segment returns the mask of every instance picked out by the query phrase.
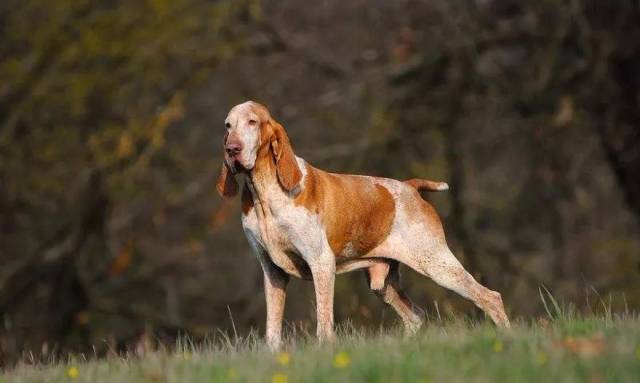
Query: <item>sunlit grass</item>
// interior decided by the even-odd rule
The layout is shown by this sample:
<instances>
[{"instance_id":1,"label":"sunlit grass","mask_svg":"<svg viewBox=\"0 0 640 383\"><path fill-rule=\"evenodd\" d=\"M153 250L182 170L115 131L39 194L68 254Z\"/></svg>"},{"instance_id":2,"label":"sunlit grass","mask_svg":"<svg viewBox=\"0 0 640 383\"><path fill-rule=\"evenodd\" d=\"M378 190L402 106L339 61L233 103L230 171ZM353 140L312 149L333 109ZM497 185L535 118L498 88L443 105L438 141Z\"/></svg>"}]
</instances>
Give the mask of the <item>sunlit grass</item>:
<instances>
[{"instance_id":1,"label":"sunlit grass","mask_svg":"<svg viewBox=\"0 0 640 383\"><path fill-rule=\"evenodd\" d=\"M532 321L516 321L511 331L501 331L487 323L476 323L459 320L427 324L420 333L412 337L404 337L398 329L373 332L358 331L347 325L340 329L338 342L331 345L318 345L310 335L298 333L289 336L284 351L272 354L255 334L242 338L220 336L204 343L195 343L186 338L179 341L173 351L151 351L140 357L126 356L84 361L78 357L52 365L34 365L24 362L2 376L1 382L272 382L276 383L307 382L446 382L468 381L487 382L501 381L522 382L560 381L565 382L600 381L640 381L640 320L634 315L617 316L610 313L602 317L573 315L569 318L554 317Z\"/></svg>"}]
</instances>

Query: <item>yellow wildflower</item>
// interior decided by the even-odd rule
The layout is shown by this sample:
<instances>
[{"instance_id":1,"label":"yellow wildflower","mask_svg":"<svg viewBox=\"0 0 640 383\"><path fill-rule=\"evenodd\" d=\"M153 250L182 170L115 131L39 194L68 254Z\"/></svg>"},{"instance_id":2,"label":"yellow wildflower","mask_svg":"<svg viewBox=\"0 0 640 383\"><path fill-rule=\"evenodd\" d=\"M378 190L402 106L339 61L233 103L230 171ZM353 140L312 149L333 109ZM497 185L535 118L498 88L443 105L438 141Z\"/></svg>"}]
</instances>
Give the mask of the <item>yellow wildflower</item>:
<instances>
[{"instance_id":1,"label":"yellow wildflower","mask_svg":"<svg viewBox=\"0 0 640 383\"><path fill-rule=\"evenodd\" d=\"M238 379L238 375L236 370L233 368L229 368L228 372L228 376L229 380L234 380Z\"/></svg>"},{"instance_id":2,"label":"yellow wildflower","mask_svg":"<svg viewBox=\"0 0 640 383\"><path fill-rule=\"evenodd\" d=\"M290 357L289 353L285 352L281 352L277 354L277 360L280 365L284 366L288 365L290 361Z\"/></svg>"},{"instance_id":3,"label":"yellow wildflower","mask_svg":"<svg viewBox=\"0 0 640 383\"><path fill-rule=\"evenodd\" d=\"M77 367L73 366L67 369L67 376L72 379L74 379L78 377L79 375L79 371Z\"/></svg>"},{"instance_id":4,"label":"yellow wildflower","mask_svg":"<svg viewBox=\"0 0 640 383\"><path fill-rule=\"evenodd\" d=\"M343 351L337 354L334 359L334 366L337 368L343 368L347 367L350 363L350 357L348 353Z\"/></svg>"},{"instance_id":5,"label":"yellow wildflower","mask_svg":"<svg viewBox=\"0 0 640 383\"><path fill-rule=\"evenodd\" d=\"M498 340L496 340L493 345L493 351L497 353L499 353L503 351L504 346L502 341Z\"/></svg>"},{"instance_id":6,"label":"yellow wildflower","mask_svg":"<svg viewBox=\"0 0 640 383\"><path fill-rule=\"evenodd\" d=\"M275 373L272 377L272 383L287 383L288 379L287 375L281 372L277 372L279 373Z\"/></svg>"},{"instance_id":7,"label":"yellow wildflower","mask_svg":"<svg viewBox=\"0 0 640 383\"><path fill-rule=\"evenodd\" d=\"M541 351L536 354L536 363L541 366L546 364L548 360L548 358L547 354Z\"/></svg>"}]
</instances>

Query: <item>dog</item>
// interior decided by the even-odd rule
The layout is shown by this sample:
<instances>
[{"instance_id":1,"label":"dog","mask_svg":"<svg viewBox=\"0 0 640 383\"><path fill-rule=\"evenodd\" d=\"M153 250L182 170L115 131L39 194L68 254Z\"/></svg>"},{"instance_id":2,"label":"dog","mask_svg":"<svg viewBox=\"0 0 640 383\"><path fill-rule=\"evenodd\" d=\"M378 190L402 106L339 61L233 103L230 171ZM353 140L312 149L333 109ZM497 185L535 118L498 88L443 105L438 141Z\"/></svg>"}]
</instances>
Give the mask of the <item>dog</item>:
<instances>
[{"instance_id":1,"label":"dog","mask_svg":"<svg viewBox=\"0 0 640 383\"><path fill-rule=\"evenodd\" d=\"M439 191L449 189L446 183L417 179L403 182L388 178L330 173L317 169L295 154L285 129L271 115L266 107L251 100L232 107L225 121L224 159L216 186L217 190L223 197L230 198L238 195L239 187L235 177L242 176L245 180L242 192L242 225L247 239L263 270L267 313L266 326L266 341L269 348L277 351L281 346L281 333L287 285L291 276L314 281L317 315L317 336L320 341L334 340L333 311L335 275L359 269L365 270L370 288L401 317L406 332L415 332L422 324L422 319L400 286L399 263L404 264L470 300L501 327L510 327L500 294L481 285L465 269L448 248L440 219L432 206L421 197L418 191Z\"/></svg>"}]
</instances>

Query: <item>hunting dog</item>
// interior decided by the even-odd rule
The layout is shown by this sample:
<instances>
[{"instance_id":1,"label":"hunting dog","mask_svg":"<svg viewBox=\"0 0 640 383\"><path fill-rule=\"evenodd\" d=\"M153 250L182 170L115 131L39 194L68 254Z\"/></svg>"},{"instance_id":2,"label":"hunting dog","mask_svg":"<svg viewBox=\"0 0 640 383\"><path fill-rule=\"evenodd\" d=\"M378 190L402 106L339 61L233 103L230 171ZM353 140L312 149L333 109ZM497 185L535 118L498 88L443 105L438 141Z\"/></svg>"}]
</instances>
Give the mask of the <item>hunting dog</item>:
<instances>
[{"instance_id":1,"label":"hunting dog","mask_svg":"<svg viewBox=\"0 0 640 383\"><path fill-rule=\"evenodd\" d=\"M423 321L400 287L399 263L404 264L470 300L487 314L499 326L510 327L500 294L479 284L463 267L448 248L440 219L432 206L421 198L419 190L435 191L449 189L446 183L415 179L403 182L387 178L329 173L316 168L295 155L285 129L271 115L267 108L249 100L232 108L225 121L224 159L216 187L221 196L232 197L238 194L239 188L234 176L242 175L245 180L242 196L242 224L246 236L263 269L267 312L266 339L268 346L276 351L281 345L281 335L286 289L290 276L314 281L317 309L317 336L321 341L333 339L334 275L365 268L370 288L400 315L407 332L417 331Z\"/></svg>"}]
</instances>

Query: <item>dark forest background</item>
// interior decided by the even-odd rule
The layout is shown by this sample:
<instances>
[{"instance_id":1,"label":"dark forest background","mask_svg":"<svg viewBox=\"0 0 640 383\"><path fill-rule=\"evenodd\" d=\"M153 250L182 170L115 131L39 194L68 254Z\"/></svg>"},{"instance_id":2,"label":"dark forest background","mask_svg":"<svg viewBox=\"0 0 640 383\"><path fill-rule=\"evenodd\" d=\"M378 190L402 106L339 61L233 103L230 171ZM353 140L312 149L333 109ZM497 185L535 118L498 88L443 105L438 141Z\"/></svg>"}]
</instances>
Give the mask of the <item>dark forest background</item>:
<instances>
[{"instance_id":1,"label":"dark forest background","mask_svg":"<svg viewBox=\"0 0 640 383\"><path fill-rule=\"evenodd\" d=\"M149 333L161 341L185 332L197 338L218 330L244 333L264 325L262 274L241 231L239 201L222 201L213 188L222 157L223 120L231 106L249 99L265 103L289 131L296 153L322 169L400 178L421 177L448 181L451 191L425 195L441 213L453 251L473 274L489 287L501 291L511 316L530 319L544 313L538 290L543 284L559 299L583 309L600 310L600 298L617 311L640 309L640 6L638 1L562 0L305 1L105 0L5 0L0 3L0 366L31 350L39 354L132 347ZM391 325L396 317L369 291L360 271L337 278L336 321L371 327ZM480 317L472 305L408 270L403 270L408 294L432 317L436 301L441 315ZM290 325L313 327L313 284L295 280L290 287L286 315Z\"/></svg>"}]
</instances>

